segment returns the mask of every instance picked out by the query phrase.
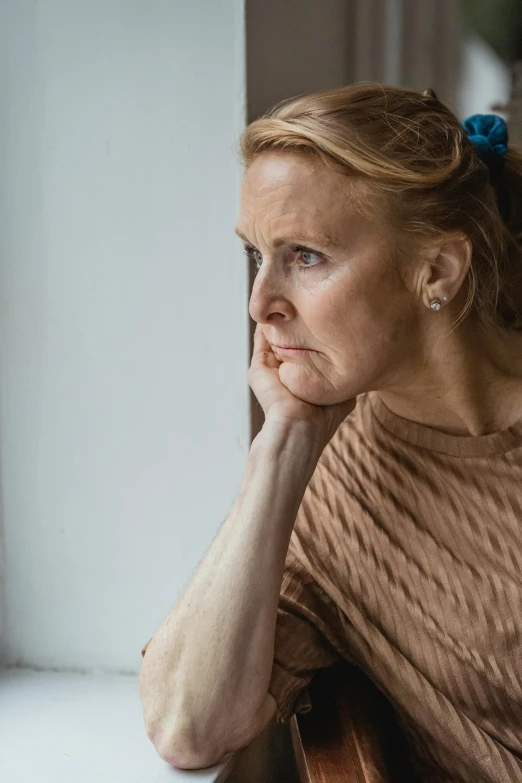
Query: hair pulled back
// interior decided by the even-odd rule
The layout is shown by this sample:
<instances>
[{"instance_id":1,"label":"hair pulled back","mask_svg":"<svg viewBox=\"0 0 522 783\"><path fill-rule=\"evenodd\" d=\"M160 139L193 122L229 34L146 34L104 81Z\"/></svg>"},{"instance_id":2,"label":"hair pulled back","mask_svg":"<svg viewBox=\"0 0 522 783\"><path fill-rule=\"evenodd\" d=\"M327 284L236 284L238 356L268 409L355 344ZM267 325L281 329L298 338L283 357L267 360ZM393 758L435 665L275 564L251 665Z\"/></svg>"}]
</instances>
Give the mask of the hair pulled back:
<instances>
[{"instance_id":1,"label":"hair pulled back","mask_svg":"<svg viewBox=\"0 0 522 783\"><path fill-rule=\"evenodd\" d=\"M361 83L284 101L248 126L241 137L241 152L246 168L259 154L273 150L300 151L317 157L327 165L364 182L366 195L360 201L380 213L390 232L392 248L397 252L410 252L424 241L446 232L463 232L472 244L472 262L465 281L465 303L455 322L455 327L472 312L476 313L480 325L489 332L522 325L522 154L510 147L505 155L503 169L493 177L479 157L456 116L429 89L424 93L386 85Z\"/></svg>"}]
</instances>

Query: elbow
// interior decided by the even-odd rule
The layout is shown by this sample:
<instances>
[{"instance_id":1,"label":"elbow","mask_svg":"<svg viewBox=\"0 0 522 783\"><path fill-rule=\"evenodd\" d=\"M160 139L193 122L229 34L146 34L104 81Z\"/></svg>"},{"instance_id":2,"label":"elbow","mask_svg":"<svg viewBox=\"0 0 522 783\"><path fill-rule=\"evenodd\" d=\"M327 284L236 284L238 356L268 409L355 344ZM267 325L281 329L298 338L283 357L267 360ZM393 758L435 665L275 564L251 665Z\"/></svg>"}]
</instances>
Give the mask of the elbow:
<instances>
[{"instance_id":1,"label":"elbow","mask_svg":"<svg viewBox=\"0 0 522 783\"><path fill-rule=\"evenodd\" d=\"M156 725L148 734L161 758L176 768L189 770L194 769L201 769L227 762L233 754L247 746L262 732L275 716L275 701L269 693L260 712L256 713L255 719L242 720L240 732L231 730L230 726L226 727L222 726L219 735L210 731L209 726L217 727L218 721L213 720L205 726L201 722L185 721L174 730L161 720Z\"/></svg>"},{"instance_id":2,"label":"elbow","mask_svg":"<svg viewBox=\"0 0 522 783\"><path fill-rule=\"evenodd\" d=\"M140 679L140 694L142 702L145 731L159 756L169 764L180 769L200 769L220 763L227 752L218 745L215 739L200 723L196 724L188 717L187 710L175 708L172 697L167 708L164 698L158 698L155 688L145 687L144 679Z\"/></svg>"},{"instance_id":3,"label":"elbow","mask_svg":"<svg viewBox=\"0 0 522 783\"><path fill-rule=\"evenodd\" d=\"M195 738L196 733L191 726L174 731L156 726L152 729L147 729L147 733L160 757L165 761L176 768L189 770L206 768L223 762L230 755L225 749L216 746L210 737L207 741L201 738L196 743Z\"/></svg>"},{"instance_id":4,"label":"elbow","mask_svg":"<svg viewBox=\"0 0 522 783\"><path fill-rule=\"evenodd\" d=\"M143 716L147 735L159 756L173 767L189 770L202 769L227 762L232 754L246 745L252 735L244 730L249 727L250 722L241 721L241 731L234 731L228 722L224 720L223 715L207 714L204 719L195 717L187 706L187 699L182 696L177 700L173 695L174 688L169 689L168 693L154 682L149 681L147 672L142 673L140 680L140 692L143 708Z\"/></svg>"},{"instance_id":5,"label":"elbow","mask_svg":"<svg viewBox=\"0 0 522 783\"><path fill-rule=\"evenodd\" d=\"M158 754L173 767L184 770L193 770L204 769L221 763L231 754L216 753L207 748L206 752L201 753L179 745L172 753L172 747L167 747L163 752Z\"/></svg>"}]
</instances>

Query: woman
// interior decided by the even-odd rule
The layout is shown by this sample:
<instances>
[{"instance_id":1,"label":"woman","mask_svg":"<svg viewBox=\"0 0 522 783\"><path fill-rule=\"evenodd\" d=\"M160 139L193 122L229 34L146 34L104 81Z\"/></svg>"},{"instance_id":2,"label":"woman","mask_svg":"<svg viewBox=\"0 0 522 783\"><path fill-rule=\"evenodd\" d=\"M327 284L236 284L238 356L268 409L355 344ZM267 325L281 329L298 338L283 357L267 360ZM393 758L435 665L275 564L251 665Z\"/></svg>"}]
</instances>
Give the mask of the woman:
<instances>
[{"instance_id":1,"label":"woman","mask_svg":"<svg viewBox=\"0 0 522 783\"><path fill-rule=\"evenodd\" d=\"M307 687L316 669L346 658L364 669L397 708L420 780L506 783L522 779L522 332L516 329L521 312L522 156L507 147L506 123L495 115L475 116L462 125L431 91L421 94L398 88L362 84L291 100L248 126L241 141L245 168L238 232L258 269L249 309L257 325L249 382L265 413L264 427L252 443L244 482L232 509L186 591L153 637L143 663L140 686L148 734L162 757L179 767L205 767L250 742L271 721L288 721L293 712L309 710Z\"/></svg>"}]
</instances>

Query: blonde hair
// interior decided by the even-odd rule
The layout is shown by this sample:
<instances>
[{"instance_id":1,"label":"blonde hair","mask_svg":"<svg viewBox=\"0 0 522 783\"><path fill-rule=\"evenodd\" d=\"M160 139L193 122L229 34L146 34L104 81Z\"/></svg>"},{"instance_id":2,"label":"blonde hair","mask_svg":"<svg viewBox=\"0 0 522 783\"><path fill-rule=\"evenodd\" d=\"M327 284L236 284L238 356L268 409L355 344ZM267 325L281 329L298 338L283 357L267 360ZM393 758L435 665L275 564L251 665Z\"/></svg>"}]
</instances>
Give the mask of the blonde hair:
<instances>
[{"instance_id":1,"label":"blonde hair","mask_svg":"<svg viewBox=\"0 0 522 783\"><path fill-rule=\"evenodd\" d=\"M395 234L394 250L399 253L443 232L459 231L465 234L472 244L472 262L465 281L467 301L455 322L454 328L473 311L486 331L500 332L515 325L522 316L522 287L517 291L516 279L522 272L520 243L522 239L522 155L510 147L505 156L503 170L493 181L457 118L430 90L422 93L391 86L363 83L291 99L278 105L246 128L240 140L241 155L247 168L259 154L274 150L298 151L318 157L323 163L364 182L373 210L380 208L391 237Z\"/></svg>"}]
</instances>

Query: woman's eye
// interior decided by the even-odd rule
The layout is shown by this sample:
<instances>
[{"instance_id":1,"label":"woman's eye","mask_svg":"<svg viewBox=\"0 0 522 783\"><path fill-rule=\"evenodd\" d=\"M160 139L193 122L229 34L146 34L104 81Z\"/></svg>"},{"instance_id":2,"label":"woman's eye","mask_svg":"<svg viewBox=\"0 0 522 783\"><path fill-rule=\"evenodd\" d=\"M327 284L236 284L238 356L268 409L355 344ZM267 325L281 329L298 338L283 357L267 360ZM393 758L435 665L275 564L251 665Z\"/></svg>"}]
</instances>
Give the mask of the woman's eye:
<instances>
[{"instance_id":1,"label":"woman's eye","mask_svg":"<svg viewBox=\"0 0 522 783\"><path fill-rule=\"evenodd\" d=\"M292 246L292 251L299 256L301 262L298 268L301 270L305 270L310 268L314 268L320 264L323 260L323 256L319 253L313 251L299 246Z\"/></svg>"},{"instance_id":2,"label":"woman's eye","mask_svg":"<svg viewBox=\"0 0 522 783\"><path fill-rule=\"evenodd\" d=\"M317 254L312 251L302 250L300 252L301 258L305 266L312 265L317 262L321 258Z\"/></svg>"},{"instance_id":3,"label":"woman's eye","mask_svg":"<svg viewBox=\"0 0 522 783\"><path fill-rule=\"evenodd\" d=\"M321 254L307 249L300 246L295 245L291 247L292 253L298 258L299 262L296 267L301 271L318 266L323 260L323 258ZM263 261L263 257L261 252L252 246L246 246L244 249L247 258L255 264L256 271L259 271Z\"/></svg>"},{"instance_id":4,"label":"woman's eye","mask_svg":"<svg viewBox=\"0 0 522 783\"><path fill-rule=\"evenodd\" d=\"M247 245L244 249L245 254L249 260L254 262L258 271L260 267L262 262L262 255L260 251Z\"/></svg>"}]
</instances>

